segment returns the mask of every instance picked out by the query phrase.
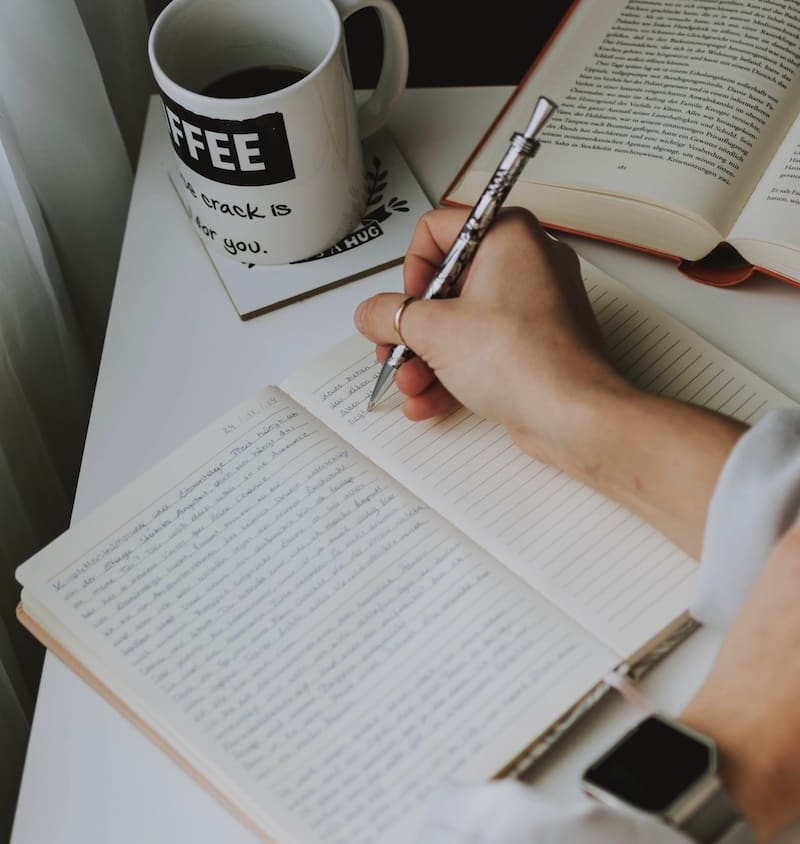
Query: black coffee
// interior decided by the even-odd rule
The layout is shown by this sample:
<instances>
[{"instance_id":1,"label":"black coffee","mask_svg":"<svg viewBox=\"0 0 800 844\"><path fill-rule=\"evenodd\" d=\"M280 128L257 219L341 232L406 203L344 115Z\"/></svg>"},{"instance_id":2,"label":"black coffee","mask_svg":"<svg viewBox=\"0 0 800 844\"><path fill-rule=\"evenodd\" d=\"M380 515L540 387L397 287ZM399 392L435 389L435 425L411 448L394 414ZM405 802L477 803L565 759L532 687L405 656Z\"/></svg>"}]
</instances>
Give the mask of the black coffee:
<instances>
[{"instance_id":1,"label":"black coffee","mask_svg":"<svg viewBox=\"0 0 800 844\"><path fill-rule=\"evenodd\" d=\"M204 95L219 98L243 98L257 96L274 92L288 87L308 75L308 71L299 68L279 65L266 65L247 68L230 73L211 83L200 92Z\"/></svg>"}]
</instances>

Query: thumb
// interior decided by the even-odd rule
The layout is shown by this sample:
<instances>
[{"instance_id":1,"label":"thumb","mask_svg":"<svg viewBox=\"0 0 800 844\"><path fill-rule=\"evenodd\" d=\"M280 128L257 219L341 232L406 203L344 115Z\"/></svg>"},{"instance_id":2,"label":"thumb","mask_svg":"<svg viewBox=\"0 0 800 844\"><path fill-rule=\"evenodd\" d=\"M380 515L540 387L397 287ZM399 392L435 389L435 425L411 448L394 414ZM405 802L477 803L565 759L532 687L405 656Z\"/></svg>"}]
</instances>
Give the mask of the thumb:
<instances>
[{"instance_id":1,"label":"thumb","mask_svg":"<svg viewBox=\"0 0 800 844\"><path fill-rule=\"evenodd\" d=\"M445 300L419 300L415 299L404 307L400 320L401 337L397 331L395 325L395 317L399 309L408 296L401 293L380 293L362 302L356 310L354 319L357 330L371 341L379 345L396 345L402 343L413 349L416 354L425 357L427 349L435 335L435 326L441 305L445 304Z\"/></svg>"}]
</instances>

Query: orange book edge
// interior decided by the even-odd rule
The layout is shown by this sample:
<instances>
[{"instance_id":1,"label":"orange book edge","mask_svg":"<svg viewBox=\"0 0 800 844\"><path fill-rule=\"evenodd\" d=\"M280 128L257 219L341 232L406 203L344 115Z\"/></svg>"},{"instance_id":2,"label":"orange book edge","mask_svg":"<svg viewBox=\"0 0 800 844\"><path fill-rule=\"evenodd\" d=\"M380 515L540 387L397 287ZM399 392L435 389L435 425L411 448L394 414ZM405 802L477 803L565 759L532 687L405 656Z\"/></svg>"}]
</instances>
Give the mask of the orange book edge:
<instances>
[{"instance_id":1,"label":"orange book edge","mask_svg":"<svg viewBox=\"0 0 800 844\"><path fill-rule=\"evenodd\" d=\"M274 840L266 835L245 813L194 767L171 745L167 742L118 696L112 691L56 640L39 624L26 613L20 602L16 609L17 619L39 642L123 715L130 722L196 781L247 828L267 844L278 844Z\"/></svg>"},{"instance_id":2,"label":"orange book edge","mask_svg":"<svg viewBox=\"0 0 800 844\"><path fill-rule=\"evenodd\" d=\"M478 141L475 147L441 195L439 200L440 204L455 207L468 207L464 203L456 202L446 199L463 177L497 125L520 93L524 84L534 71L540 61L551 47L565 24L579 4L581 0L573 0L569 7L522 78L497 114Z\"/></svg>"},{"instance_id":3,"label":"orange book edge","mask_svg":"<svg viewBox=\"0 0 800 844\"><path fill-rule=\"evenodd\" d=\"M662 252L640 245L557 225L541 219L542 225L548 229L600 241L669 260L674 263L682 274L696 281L715 287L733 286L748 280L756 271L800 288L800 282L759 265L750 264L729 244L722 242L712 252L700 259L691 261L680 256ZM438 201L441 206L466 208L470 206L465 203L455 201L448 198L469 169L497 125L520 93L525 83L532 74L543 57L553 45L564 26L582 0L573 0L569 7L520 81L480 138L474 148L440 196Z\"/></svg>"}]
</instances>

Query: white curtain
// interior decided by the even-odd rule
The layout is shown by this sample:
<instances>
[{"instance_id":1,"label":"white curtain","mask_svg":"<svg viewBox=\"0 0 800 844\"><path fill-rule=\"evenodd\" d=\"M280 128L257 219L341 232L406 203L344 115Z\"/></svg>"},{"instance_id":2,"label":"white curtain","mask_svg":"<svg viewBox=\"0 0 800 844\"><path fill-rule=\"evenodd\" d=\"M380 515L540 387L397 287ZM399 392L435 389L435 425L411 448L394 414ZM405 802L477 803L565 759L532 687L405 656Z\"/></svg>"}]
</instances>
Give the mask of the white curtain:
<instances>
[{"instance_id":1,"label":"white curtain","mask_svg":"<svg viewBox=\"0 0 800 844\"><path fill-rule=\"evenodd\" d=\"M41 651L16 621L14 612L20 593L13 574L16 566L67 527L115 275L150 82L146 56L146 38L151 14L164 3L159 0L0 0L0 759L0 838L5 840L11 824L41 662Z\"/></svg>"}]
</instances>

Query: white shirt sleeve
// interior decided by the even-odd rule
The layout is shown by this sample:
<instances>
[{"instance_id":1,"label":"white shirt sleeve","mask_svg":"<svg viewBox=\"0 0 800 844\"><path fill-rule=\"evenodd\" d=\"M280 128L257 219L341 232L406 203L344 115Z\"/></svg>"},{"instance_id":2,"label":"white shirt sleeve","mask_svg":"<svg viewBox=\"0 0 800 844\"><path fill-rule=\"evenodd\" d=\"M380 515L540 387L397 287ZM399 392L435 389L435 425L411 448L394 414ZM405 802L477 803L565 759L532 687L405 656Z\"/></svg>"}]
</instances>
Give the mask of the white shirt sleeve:
<instances>
[{"instance_id":1,"label":"white shirt sleeve","mask_svg":"<svg viewBox=\"0 0 800 844\"><path fill-rule=\"evenodd\" d=\"M515 780L502 780L475 786L455 785L442 787L434 796L416 844L566 844L621 844L690 844L689 839L682 834L644 815L614 810L587 799L586 803L568 808L550 804L533 789Z\"/></svg>"},{"instance_id":2,"label":"white shirt sleeve","mask_svg":"<svg viewBox=\"0 0 800 844\"><path fill-rule=\"evenodd\" d=\"M778 539L797 518L800 508L800 407L772 411L741 437L724 465L711 500L706 526L697 590L691 609L693 616L704 624L720 629L727 629Z\"/></svg>"},{"instance_id":3,"label":"white shirt sleeve","mask_svg":"<svg viewBox=\"0 0 800 844\"><path fill-rule=\"evenodd\" d=\"M727 628L776 542L800 513L800 408L773 410L740 439L723 468L710 503L696 595L691 612L699 621L720 628ZM614 810L591 801L568 807L548 804L534 789L512 779L476 785L448 785L433 796L416 844L619 844L688 844L688 837L644 815Z\"/></svg>"}]
</instances>

